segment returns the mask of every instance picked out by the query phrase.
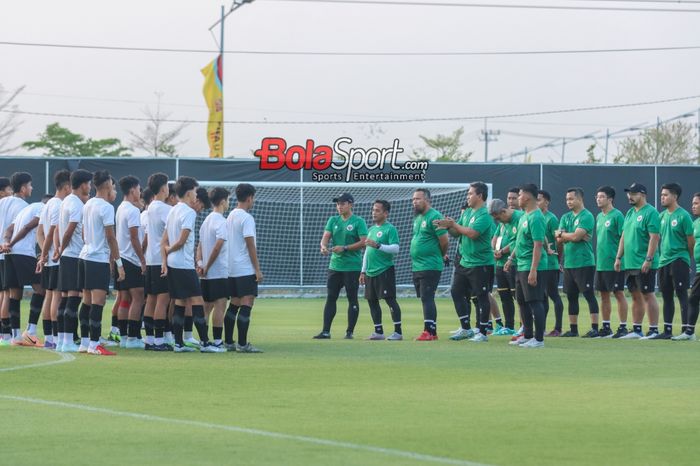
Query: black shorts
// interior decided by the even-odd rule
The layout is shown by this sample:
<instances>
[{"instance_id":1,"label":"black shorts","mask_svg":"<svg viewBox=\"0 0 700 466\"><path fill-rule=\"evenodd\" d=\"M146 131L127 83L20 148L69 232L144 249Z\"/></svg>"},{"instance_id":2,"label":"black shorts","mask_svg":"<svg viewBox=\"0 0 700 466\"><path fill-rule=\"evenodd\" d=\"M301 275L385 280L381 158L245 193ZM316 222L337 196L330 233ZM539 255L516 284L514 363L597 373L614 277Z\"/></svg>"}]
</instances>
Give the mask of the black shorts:
<instances>
[{"instance_id":1,"label":"black shorts","mask_svg":"<svg viewBox=\"0 0 700 466\"><path fill-rule=\"evenodd\" d=\"M5 269L4 271L5 263L5 259L1 259L3 260L0 260L0 291L5 291L8 289L5 285Z\"/></svg>"},{"instance_id":2,"label":"black shorts","mask_svg":"<svg viewBox=\"0 0 700 466\"><path fill-rule=\"evenodd\" d=\"M125 276L124 280L120 281L117 280L118 274L116 264L113 265L113 274L115 278L114 289L120 291L127 291L131 289L145 288L145 279L140 266L137 266L127 260L122 258L123 267L124 267Z\"/></svg>"},{"instance_id":3,"label":"black shorts","mask_svg":"<svg viewBox=\"0 0 700 466\"><path fill-rule=\"evenodd\" d=\"M502 266L497 266L495 273L496 282L498 291L501 292L509 290L515 291L516 287L516 273L514 267L511 267L508 272L505 272Z\"/></svg>"},{"instance_id":4,"label":"black shorts","mask_svg":"<svg viewBox=\"0 0 700 466\"><path fill-rule=\"evenodd\" d=\"M625 276L624 272L608 271L596 271L595 278L595 290L602 292L613 292L624 291L625 280Z\"/></svg>"},{"instance_id":5,"label":"black shorts","mask_svg":"<svg viewBox=\"0 0 700 466\"><path fill-rule=\"evenodd\" d=\"M664 266L659 268L658 272L659 292L673 293L675 291L687 290L690 284L690 268L688 264L681 259L677 259L672 262Z\"/></svg>"},{"instance_id":6,"label":"black shorts","mask_svg":"<svg viewBox=\"0 0 700 466\"><path fill-rule=\"evenodd\" d=\"M455 268L452 286L453 293L460 296L471 297L475 297L480 294L490 292L493 286L494 274L494 270L493 266L479 266L470 268L460 267Z\"/></svg>"},{"instance_id":7,"label":"black shorts","mask_svg":"<svg viewBox=\"0 0 700 466\"><path fill-rule=\"evenodd\" d=\"M583 293L589 290L594 290L595 265L586 267L564 269L563 289L565 293L569 294L578 293Z\"/></svg>"},{"instance_id":8,"label":"black shorts","mask_svg":"<svg viewBox=\"0 0 700 466\"><path fill-rule=\"evenodd\" d=\"M147 267L145 279L145 291L147 295L156 295L169 293L168 282L167 278L161 276L161 265L149 265Z\"/></svg>"},{"instance_id":9,"label":"black shorts","mask_svg":"<svg viewBox=\"0 0 700 466\"><path fill-rule=\"evenodd\" d=\"M396 296L396 288L395 267L393 266L373 277L367 276L365 278L365 299L370 300L370 301L397 297Z\"/></svg>"},{"instance_id":10,"label":"black shorts","mask_svg":"<svg viewBox=\"0 0 700 466\"><path fill-rule=\"evenodd\" d=\"M224 278L219 279L201 279L201 283L202 295L205 302L211 303L223 298L229 299L230 295L228 279Z\"/></svg>"},{"instance_id":11,"label":"black shorts","mask_svg":"<svg viewBox=\"0 0 700 466\"><path fill-rule=\"evenodd\" d=\"M22 288L27 285L33 285L41 283L40 275L36 274L37 259L34 257L16 254L7 254L4 261L5 269L5 282L7 289L17 289Z\"/></svg>"},{"instance_id":12,"label":"black shorts","mask_svg":"<svg viewBox=\"0 0 700 466\"><path fill-rule=\"evenodd\" d=\"M42 287L46 290L52 291L58 289L59 265L53 266L45 266L42 270L41 279L41 283Z\"/></svg>"},{"instance_id":13,"label":"black shorts","mask_svg":"<svg viewBox=\"0 0 700 466\"><path fill-rule=\"evenodd\" d=\"M82 287L79 283L79 278L78 269L79 259L77 258L66 256L62 256L59 261L59 270L58 289L63 292L74 291L81 291Z\"/></svg>"},{"instance_id":14,"label":"black shorts","mask_svg":"<svg viewBox=\"0 0 700 466\"><path fill-rule=\"evenodd\" d=\"M103 290L108 292L111 279L110 263L99 262L86 260L80 260L78 266L79 283L81 284L81 288L85 290Z\"/></svg>"},{"instance_id":15,"label":"black shorts","mask_svg":"<svg viewBox=\"0 0 700 466\"><path fill-rule=\"evenodd\" d=\"M520 271L516 273L516 299L520 305L530 302L541 301L545 301L545 285L541 271L537 271L537 285L533 287L534 286L529 285L528 280L529 271Z\"/></svg>"},{"instance_id":16,"label":"black shorts","mask_svg":"<svg viewBox=\"0 0 700 466\"><path fill-rule=\"evenodd\" d=\"M546 295L550 297L555 295L559 292L558 288L559 284L560 271L557 269L550 270L545 270L540 272L541 275L544 282L545 290Z\"/></svg>"},{"instance_id":17,"label":"black shorts","mask_svg":"<svg viewBox=\"0 0 700 466\"><path fill-rule=\"evenodd\" d=\"M168 289L171 299L185 299L202 296L201 284L196 272L195 269L182 269L169 267L167 277Z\"/></svg>"},{"instance_id":18,"label":"black shorts","mask_svg":"<svg viewBox=\"0 0 700 466\"><path fill-rule=\"evenodd\" d=\"M650 271L646 273L642 273L641 270L629 270L625 271L626 286L630 292L640 291L643 294L655 293L657 269L650 269Z\"/></svg>"},{"instance_id":19,"label":"black shorts","mask_svg":"<svg viewBox=\"0 0 700 466\"><path fill-rule=\"evenodd\" d=\"M238 277L228 277L228 286L231 299L232 298L241 298L245 296L258 296L258 284L256 278L256 274Z\"/></svg>"},{"instance_id":20,"label":"black shorts","mask_svg":"<svg viewBox=\"0 0 700 466\"><path fill-rule=\"evenodd\" d=\"M342 288L345 288L346 294L349 299L357 299L359 287L359 281L360 271L337 271L329 269L328 271L327 284L327 292L328 296L337 298Z\"/></svg>"},{"instance_id":21,"label":"black shorts","mask_svg":"<svg viewBox=\"0 0 700 466\"><path fill-rule=\"evenodd\" d=\"M412 276L415 290L418 298L426 298L430 299L434 297L441 277L442 271L438 270L427 270L425 271L413 271Z\"/></svg>"}]
</instances>

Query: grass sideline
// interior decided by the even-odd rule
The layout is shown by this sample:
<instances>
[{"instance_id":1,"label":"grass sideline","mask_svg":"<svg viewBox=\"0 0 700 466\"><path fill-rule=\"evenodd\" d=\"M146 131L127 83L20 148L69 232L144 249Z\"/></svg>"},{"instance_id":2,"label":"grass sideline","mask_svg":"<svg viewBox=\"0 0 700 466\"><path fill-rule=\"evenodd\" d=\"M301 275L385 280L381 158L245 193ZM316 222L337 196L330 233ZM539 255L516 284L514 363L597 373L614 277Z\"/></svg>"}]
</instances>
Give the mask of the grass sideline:
<instances>
[{"instance_id":1,"label":"grass sideline","mask_svg":"<svg viewBox=\"0 0 700 466\"><path fill-rule=\"evenodd\" d=\"M367 304L361 301L361 315L354 341L341 340L346 323L345 304L341 299L331 342L310 339L320 329L323 299L261 299L255 304L250 338L265 354L178 354L123 350L113 359L76 354L73 361L12 371L2 369L60 360L58 354L26 348L0 348L0 416L4 425L1 452L7 464L47 462L53 464L120 464L145 461L150 464L398 464L439 464L450 459L490 465L635 464L697 464L697 428L700 412L694 405L700 383L700 345L694 342L546 339L545 350L525 350L507 346L505 337L493 337L485 344L448 341L448 335L458 324L450 300L439 299L439 342L362 341L372 330ZM415 337L422 329L420 306L417 299L401 299L405 337ZM319 444L293 438L275 438L235 427L346 443ZM590 325L583 299L580 329ZM429 455L435 458L400 456L401 451ZM400 452L372 451L355 446L379 447ZM141 413L159 418L134 417L123 413ZM106 310L103 331L109 328L109 314ZM39 399L69 404L40 404ZM89 412L85 407L108 409ZM23 319L29 312L24 301Z\"/></svg>"}]
</instances>

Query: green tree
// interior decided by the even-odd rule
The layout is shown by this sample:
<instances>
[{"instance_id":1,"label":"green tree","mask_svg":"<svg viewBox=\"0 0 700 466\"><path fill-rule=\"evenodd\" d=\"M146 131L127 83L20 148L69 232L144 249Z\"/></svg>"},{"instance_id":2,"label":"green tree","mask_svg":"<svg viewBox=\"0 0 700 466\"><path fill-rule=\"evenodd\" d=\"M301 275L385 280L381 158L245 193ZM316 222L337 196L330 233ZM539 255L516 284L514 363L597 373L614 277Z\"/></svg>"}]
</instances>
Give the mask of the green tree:
<instances>
[{"instance_id":1,"label":"green tree","mask_svg":"<svg viewBox=\"0 0 700 466\"><path fill-rule=\"evenodd\" d=\"M464 128L460 127L451 134L447 135L438 134L435 138L431 138L421 135L418 136L422 139L426 146L413 151L413 154L408 157L412 160L447 161L468 162L473 152L463 152L461 138L464 132Z\"/></svg>"},{"instance_id":2,"label":"green tree","mask_svg":"<svg viewBox=\"0 0 700 466\"><path fill-rule=\"evenodd\" d=\"M614 163L637 164L697 164L699 160L695 143L695 135L692 125L681 121L678 121L647 129L637 136L624 139L618 145L618 154L614 159Z\"/></svg>"},{"instance_id":3,"label":"green tree","mask_svg":"<svg viewBox=\"0 0 700 466\"><path fill-rule=\"evenodd\" d=\"M122 146L120 140L116 138L98 139L87 138L80 134L74 133L66 128L62 127L56 122L47 126L44 132L38 135L39 139L35 141L28 141L23 143L22 147L28 150L43 150L45 155L50 156L73 157L126 157L131 156L127 147Z\"/></svg>"},{"instance_id":4,"label":"green tree","mask_svg":"<svg viewBox=\"0 0 700 466\"><path fill-rule=\"evenodd\" d=\"M597 164L602 162L602 158L597 158L595 155L596 144L594 143L589 146L586 151L587 158L584 161L585 164Z\"/></svg>"}]
</instances>

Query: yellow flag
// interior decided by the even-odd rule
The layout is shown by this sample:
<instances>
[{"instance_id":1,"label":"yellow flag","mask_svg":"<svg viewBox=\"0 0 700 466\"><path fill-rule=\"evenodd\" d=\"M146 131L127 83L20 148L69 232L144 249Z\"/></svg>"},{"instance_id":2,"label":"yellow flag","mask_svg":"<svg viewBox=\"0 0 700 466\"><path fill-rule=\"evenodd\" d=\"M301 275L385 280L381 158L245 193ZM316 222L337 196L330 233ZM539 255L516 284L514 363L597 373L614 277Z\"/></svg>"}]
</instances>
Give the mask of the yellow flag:
<instances>
[{"instance_id":1,"label":"yellow flag","mask_svg":"<svg viewBox=\"0 0 700 466\"><path fill-rule=\"evenodd\" d=\"M210 158L223 158L223 98L222 79L223 71L221 65L221 54L218 57L202 69L201 71L205 78L203 89L204 98L209 109L209 118L207 128L207 135L210 151Z\"/></svg>"}]
</instances>

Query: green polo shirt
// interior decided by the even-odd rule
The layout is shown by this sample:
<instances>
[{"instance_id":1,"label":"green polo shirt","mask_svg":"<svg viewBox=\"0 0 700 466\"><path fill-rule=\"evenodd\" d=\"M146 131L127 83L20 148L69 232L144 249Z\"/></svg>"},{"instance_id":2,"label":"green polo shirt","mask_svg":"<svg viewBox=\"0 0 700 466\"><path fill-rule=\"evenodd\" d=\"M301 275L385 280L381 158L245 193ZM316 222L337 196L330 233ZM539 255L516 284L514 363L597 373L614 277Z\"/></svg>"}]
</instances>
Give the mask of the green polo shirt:
<instances>
[{"instance_id":1,"label":"green polo shirt","mask_svg":"<svg viewBox=\"0 0 700 466\"><path fill-rule=\"evenodd\" d=\"M658 234L660 231L660 218L659 214L653 206L647 204L638 210L633 207L626 214L623 228L624 242L624 251L622 261L622 270L640 270L645 260L650 239L650 234ZM651 269L658 269L659 263L659 254L658 247L651 264Z\"/></svg>"},{"instance_id":2,"label":"green polo shirt","mask_svg":"<svg viewBox=\"0 0 700 466\"><path fill-rule=\"evenodd\" d=\"M517 271L519 272L530 271L533 257L534 241L542 241L542 249L541 258L537 270L544 270L546 262L546 252L544 249L545 227L545 221L542 212L538 209L534 209L532 212L523 214L520 219L515 243Z\"/></svg>"},{"instance_id":3,"label":"green polo shirt","mask_svg":"<svg viewBox=\"0 0 700 466\"><path fill-rule=\"evenodd\" d=\"M413 229L413 235L410 246L410 250L412 261L412 271L416 272L420 271L435 270L442 271L444 266L443 257L438 238L447 233L447 229L438 229L433 225L433 221L443 219L443 215L435 209L431 208L423 214L419 214L414 218Z\"/></svg>"},{"instance_id":4,"label":"green polo shirt","mask_svg":"<svg viewBox=\"0 0 700 466\"><path fill-rule=\"evenodd\" d=\"M689 213L679 205L672 213L666 210L660 214L660 238L659 251L660 253L659 266L662 267L669 264L675 260L680 259L690 266L690 253L688 249L687 236L693 236L693 221Z\"/></svg>"},{"instance_id":5,"label":"green polo shirt","mask_svg":"<svg viewBox=\"0 0 700 466\"><path fill-rule=\"evenodd\" d=\"M366 222L360 217L353 214L344 221L340 215L329 218L324 230L330 232L333 246L344 246L353 244L359 241L361 236L366 236L368 232ZM362 249L350 251L342 251L338 253L332 252L329 269L336 271L361 271L362 265Z\"/></svg>"},{"instance_id":6,"label":"green polo shirt","mask_svg":"<svg viewBox=\"0 0 700 466\"><path fill-rule=\"evenodd\" d=\"M597 271L614 271L614 263L616 259L620 239L622 235L625 218L619 209L613 208L606 214L601 212L597 215L596 224L596 255L597 253L596 268Z\"/></svg>"},{"instance_id":7,"label":"green polo shirt","mask_svg":"<svg viewBox=\"0 0 700 466\"><path fill-rule=\"evenodd\" d=\"M458 222L461 226L470 228L479 232L479 236L473 240L463 234L461 237L461 255L460 266L467 268L482 266L495 265L495 260L491 243L496 224L485 206L475 210L470 208L462 214Z\"/></svg>"},{"instance_id":8,"label":"green polo shirt","mask_svg":"<svg viewBox=\"0 0 700 466\"><path fill-rule=\"evenodd\" d=\"M394 265L394 255L385 252L375 248L367 246L366 251L366 275L370 277L374 277L379 275ZM369 230L367 237L381 245L399 244L399 237L396 229L390 222L385 222L381 225L373 225Z\"/></svg>"}]
</instances>

